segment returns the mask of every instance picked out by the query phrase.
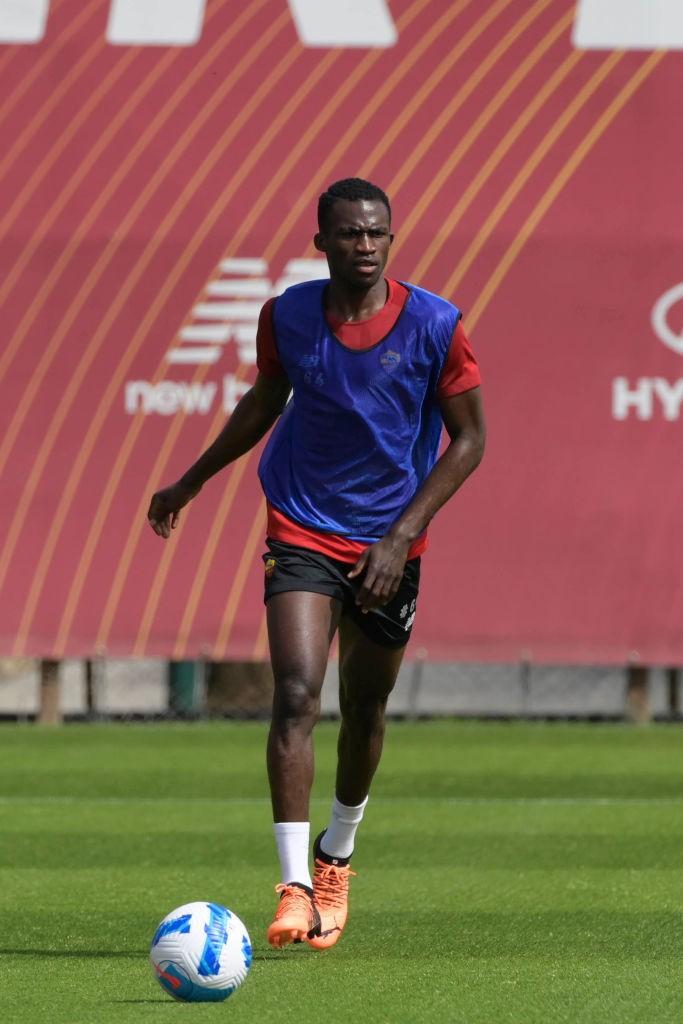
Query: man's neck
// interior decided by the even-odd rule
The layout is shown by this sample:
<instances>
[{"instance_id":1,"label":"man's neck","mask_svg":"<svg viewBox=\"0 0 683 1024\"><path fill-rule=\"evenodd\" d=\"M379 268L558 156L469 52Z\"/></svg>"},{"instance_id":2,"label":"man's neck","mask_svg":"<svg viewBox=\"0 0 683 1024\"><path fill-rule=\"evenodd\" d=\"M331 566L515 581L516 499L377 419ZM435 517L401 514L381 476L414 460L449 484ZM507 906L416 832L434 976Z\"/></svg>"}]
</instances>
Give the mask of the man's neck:
<instances>
[{"instance_id":1,"label":"man's neck","mask_svg":"<svg viewBox=\"0 0 683 1024\"><path fill-rule=\"evenodd\" d=\"M361 290L351 289L342 282L338 282L331 280L326 291L325 302L326 311L335 319L345 323L366 320L378 313L386 304L389 294L388 284L383 276L370 288Z\"/></svg>"}]
</instances>

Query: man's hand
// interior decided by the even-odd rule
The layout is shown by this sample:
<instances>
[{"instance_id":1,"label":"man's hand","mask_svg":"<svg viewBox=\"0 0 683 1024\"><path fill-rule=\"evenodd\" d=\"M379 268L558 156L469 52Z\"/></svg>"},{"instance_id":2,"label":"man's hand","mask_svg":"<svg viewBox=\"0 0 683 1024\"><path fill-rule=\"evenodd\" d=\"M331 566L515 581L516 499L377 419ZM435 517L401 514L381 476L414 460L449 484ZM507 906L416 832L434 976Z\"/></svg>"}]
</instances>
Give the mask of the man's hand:
<instances>
[{"instance_id":1,"label":"man's hand","mask_svg":"<svg viewBox=\"0 0 683 1024\"><path fill-rule=\"evenodd\" d=\"M365 571L365 577L356 597L356 604L361 607L362 612L366 613L381 605L389 603L395 595L401 582L410 545L408 541L402 541L387 535L366 549L361 555L354 567L348 574L348 578L353 579Z\"/></svg>"},{"instance_id":2,"label":"man's hand","mask_svg":"<svg viewBox=\"0 0 683 1024\"><path fill-rule=\"evenodd\" d=\"M148 521L155 533L164 538L169 538L172 529L175 529L178 523L180 510L200 491L200 487L191 488L179 481L174 484L155 493L152 497L147 515Z\"/></svg>"}]
</instances>

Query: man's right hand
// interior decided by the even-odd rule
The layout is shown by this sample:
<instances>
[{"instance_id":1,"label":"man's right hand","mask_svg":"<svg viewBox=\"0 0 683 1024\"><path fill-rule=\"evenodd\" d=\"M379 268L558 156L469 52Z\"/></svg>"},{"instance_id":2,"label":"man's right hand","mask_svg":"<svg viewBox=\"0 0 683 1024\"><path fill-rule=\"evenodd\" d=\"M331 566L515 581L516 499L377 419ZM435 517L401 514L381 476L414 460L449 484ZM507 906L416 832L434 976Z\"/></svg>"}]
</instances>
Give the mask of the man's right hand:
<instances>
[{"instance_id":1,"label":"man's right hand","mask_svg":"<svg viewBox=\"0 0 683 1024\"><path fill-rule=\"evenodd\" d=\"M171 532L178 524L180 510L198 493L201 487L191 488L179 481L172 485L157 492L152 497L147 515L148 521L155 533L164 538L168 538Z\"/></svg>"}]
</instances>

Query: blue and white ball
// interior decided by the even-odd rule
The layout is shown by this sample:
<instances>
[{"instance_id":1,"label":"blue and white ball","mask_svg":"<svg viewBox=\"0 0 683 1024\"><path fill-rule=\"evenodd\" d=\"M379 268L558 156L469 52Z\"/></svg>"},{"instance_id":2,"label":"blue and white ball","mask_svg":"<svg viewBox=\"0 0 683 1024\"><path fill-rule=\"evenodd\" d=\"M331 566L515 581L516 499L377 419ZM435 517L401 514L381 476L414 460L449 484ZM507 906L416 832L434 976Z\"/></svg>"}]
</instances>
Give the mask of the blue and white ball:
<instances>
[{"instance_id":1,"label":"blue and white ball","mask_svg":"<svg viewBox=\"0 0 683 1024\"><path fill-rule=\"evenodd\" d=\"M150 958L155 975L164 990L177 1000L185 1002L224 1001L245 981L252 962L252 949L248 932L240 919L225 907L214 903L194 902L179 907L164 918L155 932L151 945Z\"/></svg>"}]
</instances>

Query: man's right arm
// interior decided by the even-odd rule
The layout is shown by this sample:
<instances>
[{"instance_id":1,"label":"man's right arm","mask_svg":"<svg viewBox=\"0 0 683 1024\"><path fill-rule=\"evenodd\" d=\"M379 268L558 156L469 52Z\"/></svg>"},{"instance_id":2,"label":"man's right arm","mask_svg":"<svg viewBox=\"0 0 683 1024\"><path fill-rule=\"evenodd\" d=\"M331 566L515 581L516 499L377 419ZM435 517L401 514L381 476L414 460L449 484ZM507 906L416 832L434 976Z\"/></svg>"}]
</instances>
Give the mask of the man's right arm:
<instances>
[{"instance_id":1,"label":"man's right arm","mask_svg":"<svg viewBox=\"0 0 683 1024\"><path fill-rule=\"evenodd\" d=\"M266 376L259 372L256 383L242 398L218 436L210 446L177 482L155 493L152 497L148 512L148 520L157 535L168 538L172 529L177 525L180 510L200 491L204 483L223 468L256 445L267 432L284 409L292 388L286 376Z\"/></svg>"}]
</instances>

